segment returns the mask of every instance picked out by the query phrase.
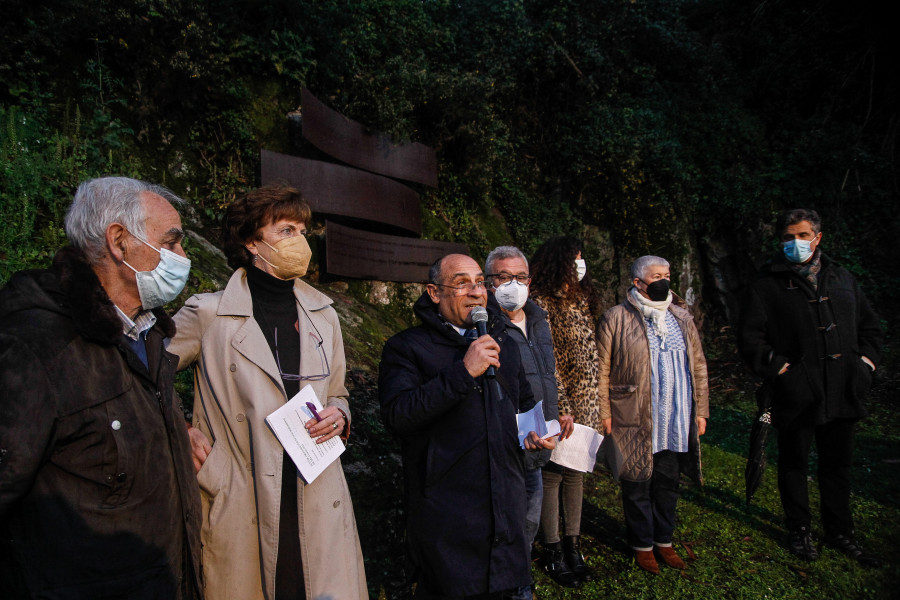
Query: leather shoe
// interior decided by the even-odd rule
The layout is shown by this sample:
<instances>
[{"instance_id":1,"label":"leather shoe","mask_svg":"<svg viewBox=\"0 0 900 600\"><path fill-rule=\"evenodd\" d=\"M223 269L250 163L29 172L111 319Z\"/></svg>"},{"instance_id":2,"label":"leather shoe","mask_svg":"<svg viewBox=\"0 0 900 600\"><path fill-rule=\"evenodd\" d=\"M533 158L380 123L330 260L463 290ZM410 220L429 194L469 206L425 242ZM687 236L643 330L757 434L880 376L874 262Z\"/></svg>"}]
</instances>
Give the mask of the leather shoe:
<instances>
[{"instance_id":1,"label":"leather shoe","mask_svg":"<svg viewBox=\"0 0 900 600\"><path fill-rule=\"evenodd\" d=\"M678 555L672 546L653 546L656 553L665 564L670 567L681 570L686 569L686 565L682 559Z\"/></svg>"},{"instance_id":2,"label":"leather shoe","mask_svg":"<svg viewBox=\"0 0 900 600\"><path fill-rule=\"evenodd\" d=\"M639 567L655 575L659 575L660 573L659 567L655 558L652 550L635 550L635 558Z\"/></svg>"},{"instance_id":3,"label":"leather shoe","mask_svg":"<svg viewBox=\"0 0 900 600\"><path fill-rule=\"evenodd\" d=\"M880 558L869 554L864 551L855 538L854 532L851 530L848 534L826 535L824 540L825 544L845 554L858 562L861 566L865 567L876 568L881 566L881 562Z\"/></svg>"},{"instance_id":4,"label":"leather shoe","mask_svg":"<svg viewBox=\"0 0 900 600\"><path fill-rule=\"evenodd\" d=\"M791 553L806 561L815 561L818 557L818 553L812 541L811 533L808 526L802 526L797 529L789 531L788 542L788 548Z\"/></svg>"}]
</instances>

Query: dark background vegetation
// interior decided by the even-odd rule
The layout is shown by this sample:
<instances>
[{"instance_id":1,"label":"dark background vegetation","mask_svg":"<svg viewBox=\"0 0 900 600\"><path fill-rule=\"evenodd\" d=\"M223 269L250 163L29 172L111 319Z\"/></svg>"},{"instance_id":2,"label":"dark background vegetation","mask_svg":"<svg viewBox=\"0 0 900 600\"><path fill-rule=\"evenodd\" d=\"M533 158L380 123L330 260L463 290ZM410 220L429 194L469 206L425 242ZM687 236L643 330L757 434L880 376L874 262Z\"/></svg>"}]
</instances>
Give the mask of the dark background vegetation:
<instances>
[{"instance_id":1,"label":"dark background vegetation","mask_svg":"<svg viewBox=\"0 0 900 600\"><path fill-rule=\"evenodd\" d=\"M896 548L900 535L888 520L897 516L896 319L898 226L898 40L885 3L826 0L792 2L729 0L369 0L321 2L277 0L3 0L0 17L0 284L20 268L45 265L65 239L60 222L78 181L101 174L123 174L165 184L190 201L189 226L215 243L223 207L258 182L259 148L295 151L285 115L297 109L302 86L333 108L375 130L436 148L440 185L422 191L426 238L466 242L478 259L498 243L514 242L530 254L548 236L572 232L585 240L588 263L606 306L621 300L631 259L648 252L670 258L677 290L693 295L714 377L714 411L706 467L714 473L704 493L688 491L682 510L682 539L708 545L712 568L697 560L692 581L672 575L649 584L625 558L616 487L602 475L592 476L586 537L591 562L604 572L603 583L575 598L614 593L627 596L810 597L838 588L847 597L889 597L898 578L897 550L888 550L893 565L869 576L831 555L811 570L794 566L775 541L782 533L776 494L764 486L759 510L739 508L741 455L751 412L753 382L737 363L731 332L743 286L773 250L771 222L779 210L800 206L817 208L826 222L823 248L858 276L886 325L885 361L873 394L873 418L862 428L857 502L869 520L860 528L879 548ZM360 407L348 476L354 493L385 500L357 507L373 594L403 597L396 446L378 421L371 381L381 342L409 321L405 307L367 305L358 283L333 287L349 338L353 395ZM220 267L207 266L201 242L187 246L195 265L190 290L215 289L225 281ZM730 528L751 533L720 540ZM752 546L743 557L734 544Z\"/></svg>"}]
</instances>

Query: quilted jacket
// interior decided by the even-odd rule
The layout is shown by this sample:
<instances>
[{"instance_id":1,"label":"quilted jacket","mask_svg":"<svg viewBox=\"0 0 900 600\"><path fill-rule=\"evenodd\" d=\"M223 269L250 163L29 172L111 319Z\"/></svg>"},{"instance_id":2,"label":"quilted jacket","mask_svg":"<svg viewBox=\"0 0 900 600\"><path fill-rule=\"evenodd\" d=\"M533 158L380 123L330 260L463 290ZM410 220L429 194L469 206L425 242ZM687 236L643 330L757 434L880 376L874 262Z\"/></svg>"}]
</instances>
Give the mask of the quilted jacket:
<instances>
[{"instance_id":1,"label":"quilted jacket","mask_svg":"<svg viewBox=\"0 0 900 600\"><path fill-rule=\"evenodd\" d=\"M628 293L626 300L604 313L598 325L597 336L600 370L599 378L600 412L602 419L612 418L612 432L604 442L606 460L616 478L631 481L644 481L650 478L653 469L652 448L651 380L650 354L646 323ZM690 312L681 305L683 301L676 296L668 310L676 317L687 347L693 394L693 421L690 432L689 451L681 466L683 472L702 485L697 418L709 418L709 402L707 368L698 332Z\"/></svg>"}]
</instances>

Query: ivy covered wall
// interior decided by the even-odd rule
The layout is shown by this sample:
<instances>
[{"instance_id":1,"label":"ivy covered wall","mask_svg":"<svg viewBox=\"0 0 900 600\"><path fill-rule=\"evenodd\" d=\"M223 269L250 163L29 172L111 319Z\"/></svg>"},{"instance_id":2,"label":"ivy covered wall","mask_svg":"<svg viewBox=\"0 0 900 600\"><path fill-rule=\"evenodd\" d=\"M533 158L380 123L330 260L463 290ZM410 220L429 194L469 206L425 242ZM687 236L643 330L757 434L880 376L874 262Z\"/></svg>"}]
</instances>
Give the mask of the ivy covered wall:
<instances>
[{"instance_id":1,"label":"ivy covered wall","mask_svg":"<svg viewBox=\"0 0 900 600\"><path fill-rule=\"evenodd\" d=\"M781 3L728 0L428 0L283 1L217 0L202 3L183 0L5 0L0 27L5 42L0 49L0 167L0 248L4 279L16 268L46 262L62 238L59 220L78 180L103 173L123 173L166 184L194 203L197 229L213 240L223 206L258 182L258 148L290 149L286 115L297 108L303 85L333 108L376 130L435 147L439 162L439 187L422 193L426 237L465 242L480 259L496 244L514 242L530 253L547 237L568 232L585 238L589 264L607 303L618 301L627 283L626 267L634 257L651 252L671 259L680 292L690 291L706 312L723 322L733 315L735 293L772 249L770 222L783 207L811 206L821 210L828 235L825 248L854 270L884 309L898 280L892 265L900 227L892 216L897 199L898 53L891 51L884 8L827 1Z\"/></svg>"}]
</instances>

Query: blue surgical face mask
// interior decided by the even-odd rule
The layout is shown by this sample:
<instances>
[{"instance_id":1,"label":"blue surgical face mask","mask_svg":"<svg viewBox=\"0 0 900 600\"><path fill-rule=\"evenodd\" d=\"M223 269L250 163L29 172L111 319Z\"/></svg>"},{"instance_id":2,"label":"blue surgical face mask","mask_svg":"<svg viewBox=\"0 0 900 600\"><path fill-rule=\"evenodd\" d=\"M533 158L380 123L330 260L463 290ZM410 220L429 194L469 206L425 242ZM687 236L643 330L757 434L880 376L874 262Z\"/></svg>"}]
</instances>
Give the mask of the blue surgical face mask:
<instances>
[{"instance_id":1,"label":"blue surgical face mask","mask_svg":"<svg viewBox=\"0 0 900 600\"><path fill-rule=\"evenodd\" d=\"M802 240L796 239L783 243L783 250L786 258L791 262L800 264L805 262L812 256L813 252L811 245L814 240Z\"/></svg>"},{"instance_id":2,"label":"blue surgical face mask","mask_svg":"<svg viewBox=\"0 0 900 600\"><path fill-rule=\"evenodd\" d=\"M190 260L164 248L157 249L141 238L134 237L160 254L160 260L157 266L151 271L139 271L123 260L125 265L132 269L136 274L137 285L143 308L147 310L161 306L175 299L184 287L187 281L191 264Z\"/></svg>"}]
</instances>

